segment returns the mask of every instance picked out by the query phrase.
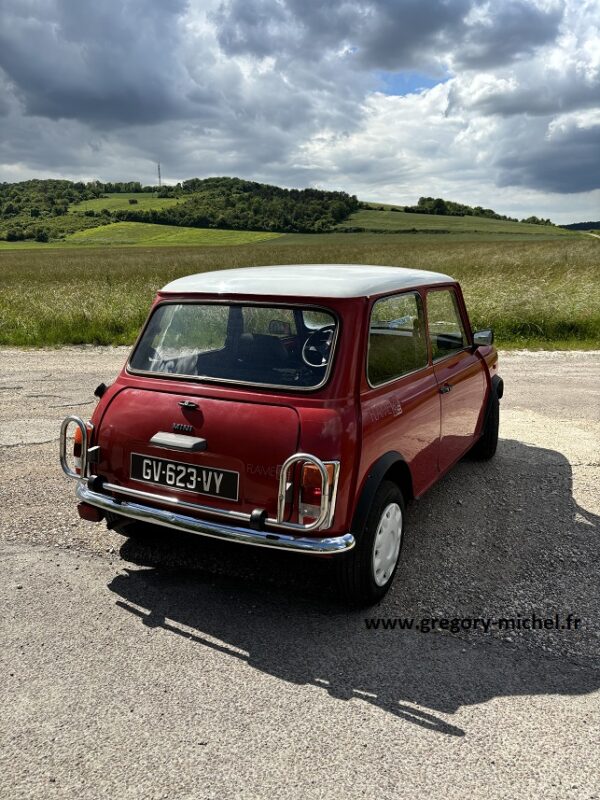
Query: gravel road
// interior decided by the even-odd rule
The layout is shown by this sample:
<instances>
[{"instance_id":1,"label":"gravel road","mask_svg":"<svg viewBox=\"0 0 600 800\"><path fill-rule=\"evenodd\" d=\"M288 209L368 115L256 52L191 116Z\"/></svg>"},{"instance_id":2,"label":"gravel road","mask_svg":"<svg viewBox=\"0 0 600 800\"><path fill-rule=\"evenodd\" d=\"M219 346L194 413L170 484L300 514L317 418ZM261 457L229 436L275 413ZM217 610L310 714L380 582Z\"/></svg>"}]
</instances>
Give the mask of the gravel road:
<instances>
[{"instance_id":1,"label":"gravel road","mask_svg":"<svg viewBox=\"0 0 600 800\"><path fill-rule=\"evenodd\" d=\"M142 547L77 518L72 483L61 474L57 457L57 430L61 418L71 412L90 415L94 386L111 381L127 356L124 348L75 347L49 350L0 349L0 608L1 648L0 797L5 798L379 798L600 798L600 542L599 535L600 353L501 353L501 372L507 386L501 408L501 440L496 458L487 464L465 461L410 509L403 564L385 602L368 614L346 612L335 604L324 562L207 541L157 541ZM578 630L420 632L365 630L364 616L527 618L532 612L543 617L572 614L581 620Z\"/></svg>"}]
</instances>

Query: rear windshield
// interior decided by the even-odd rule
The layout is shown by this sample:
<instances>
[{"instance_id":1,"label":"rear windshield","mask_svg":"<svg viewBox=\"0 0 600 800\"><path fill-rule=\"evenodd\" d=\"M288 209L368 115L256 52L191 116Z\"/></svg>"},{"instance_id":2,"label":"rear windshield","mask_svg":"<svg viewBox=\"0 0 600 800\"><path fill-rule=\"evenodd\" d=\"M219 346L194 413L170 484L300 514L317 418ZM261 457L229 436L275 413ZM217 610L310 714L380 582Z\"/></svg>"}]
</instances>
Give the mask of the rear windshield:
<instances>
[{"instance_id":1,"label":"rear windshield","mask_svg":"<svg viewBox=\"0 0 600 800\"><path fill-rule=\"evenodd\" d=\"M328 377L337 331L337 320L332 313L321 309L256 305L199 303L172 303L157 305L130 359L129 368L133 371L164 374L210 381L223 381L264 386L309 389L322 385Z\"/></svg>"}]
</instances>

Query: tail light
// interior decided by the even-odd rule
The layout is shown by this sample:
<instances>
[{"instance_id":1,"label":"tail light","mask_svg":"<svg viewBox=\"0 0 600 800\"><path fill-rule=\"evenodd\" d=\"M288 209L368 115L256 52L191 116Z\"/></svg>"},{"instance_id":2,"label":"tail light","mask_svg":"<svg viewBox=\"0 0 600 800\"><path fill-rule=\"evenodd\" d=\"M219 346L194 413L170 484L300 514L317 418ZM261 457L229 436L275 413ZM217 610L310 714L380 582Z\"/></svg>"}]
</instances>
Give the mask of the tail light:
<instances>
[{"instance_id":1,"label":"tail light","mask_svg":"<svg viewBox=\"0 0 600 800\"><path fill-rule=\"evenodd\" d=\"M322 477L319 468L313 464L307 463L302 467L301 484L301 498L302 502L313 503L320 505L321 501L321 489ZM335 467L334 464L325 464L326 469L330 485L333 485Z\"/></svg>"},{"instance_id":2,"label":"tail light","mask_svg":"<svg viewBox=\"0 0 600 800\"><path fill-rule=\"evenodd\" d=\"M319 469L315 464L307 463L302 467L300 491L299 520L301 524L306 524L312 522L318 518L320 511L322 496L322 476ZM334 485L335 464L325 464L328 477L328 482L330 493Z\"/></svg>"},{"instance_id":3,"label":"tail light","mask_svg":"<svg viewBox=\"0 0 600 800\"><path fill-rule=\"evenodd\" d=\"M79 475L81 471L82 434L82 431L78 425L76 425L74 430L73 445L73 453L75 470Z\"/></svg>"},{"instance_id":4,"label":"tail light","mask_svg":"<svg viewBox=\"0 0 600 800\"><path fill-rule=\"evenodd\" d=\"M82 431L78 424L74 426L73 445L73 456L75 472L80 475L81 473L82 439L83 441ZM93 429L92 423L87 423L86 426L88 438L88 450L89 452L91 436Z\"/></svg>"}]
</instances>

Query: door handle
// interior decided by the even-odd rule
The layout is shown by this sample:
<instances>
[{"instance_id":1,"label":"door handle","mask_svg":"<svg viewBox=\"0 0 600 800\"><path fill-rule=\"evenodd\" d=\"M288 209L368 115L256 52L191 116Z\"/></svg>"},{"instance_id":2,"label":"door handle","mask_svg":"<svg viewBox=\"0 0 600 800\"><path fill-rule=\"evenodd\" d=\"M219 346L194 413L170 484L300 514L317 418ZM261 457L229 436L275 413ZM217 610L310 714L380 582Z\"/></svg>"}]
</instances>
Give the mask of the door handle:
<instances>
[{"instance_id":1,"label":"door handle","mask_svg":"<svg viewBox=\"0 0 600 800\"><path fill-rule=\"evenodd\" d=\"M448 383L446 383L441 386L439 390L441 394L445 394L451 391L452 387L452 385Z\"/></svg>"}]
</instances>

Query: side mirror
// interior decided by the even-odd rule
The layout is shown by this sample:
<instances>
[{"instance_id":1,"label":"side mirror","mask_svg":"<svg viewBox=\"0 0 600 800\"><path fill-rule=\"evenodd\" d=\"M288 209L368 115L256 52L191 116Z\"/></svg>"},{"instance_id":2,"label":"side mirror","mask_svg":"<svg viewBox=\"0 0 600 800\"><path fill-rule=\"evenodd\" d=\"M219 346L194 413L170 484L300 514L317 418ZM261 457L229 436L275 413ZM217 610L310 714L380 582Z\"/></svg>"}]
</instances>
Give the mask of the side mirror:
<instances>
[{"instance_id":1,"label":"side mirror","mask_svg":"<svg viewBox=\"0 0 600 800\"><path fill-rule=\"evenodd\" d=\"M491 329L476 331L473 334L473 341L475 347L492 345L494 341L494 335Z\"/></svg>"}]
</instances>

